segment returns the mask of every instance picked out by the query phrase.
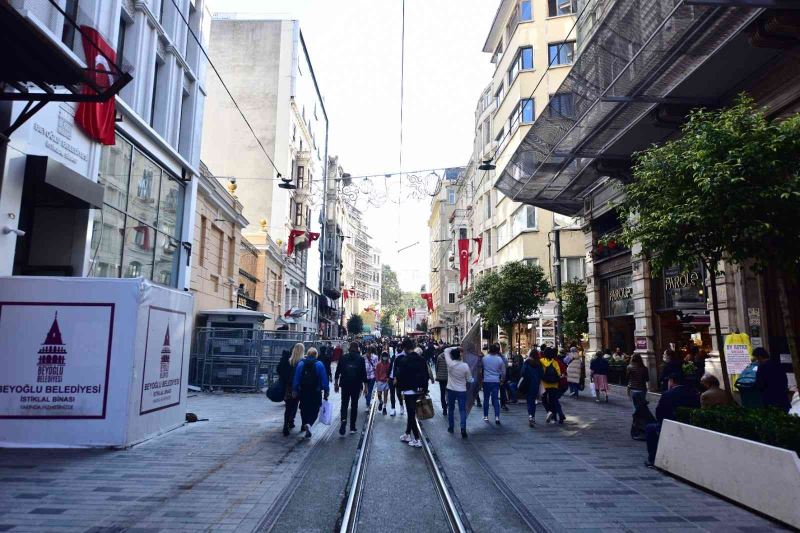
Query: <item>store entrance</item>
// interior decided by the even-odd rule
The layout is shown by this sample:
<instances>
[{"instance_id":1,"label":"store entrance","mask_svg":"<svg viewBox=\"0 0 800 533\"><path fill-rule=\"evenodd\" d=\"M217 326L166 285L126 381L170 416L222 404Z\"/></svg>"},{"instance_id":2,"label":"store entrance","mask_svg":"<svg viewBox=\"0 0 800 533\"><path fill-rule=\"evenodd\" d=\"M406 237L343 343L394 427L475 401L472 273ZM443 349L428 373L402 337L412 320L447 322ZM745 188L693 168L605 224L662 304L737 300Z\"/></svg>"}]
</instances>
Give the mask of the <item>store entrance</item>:
<instances>
[{"instance_id":1,"label":"store entrance","mask_svg":"<svg viewBox=\"0 0 800 533\"><path fill-rule=\"evenodd\" d=\"M605 326L603 329L603 347L613 351L619 346L625 354L632 354L634 350L634 338L635 322L633 316L619 316L605 319Z\"/></svg>"}]
</instances>

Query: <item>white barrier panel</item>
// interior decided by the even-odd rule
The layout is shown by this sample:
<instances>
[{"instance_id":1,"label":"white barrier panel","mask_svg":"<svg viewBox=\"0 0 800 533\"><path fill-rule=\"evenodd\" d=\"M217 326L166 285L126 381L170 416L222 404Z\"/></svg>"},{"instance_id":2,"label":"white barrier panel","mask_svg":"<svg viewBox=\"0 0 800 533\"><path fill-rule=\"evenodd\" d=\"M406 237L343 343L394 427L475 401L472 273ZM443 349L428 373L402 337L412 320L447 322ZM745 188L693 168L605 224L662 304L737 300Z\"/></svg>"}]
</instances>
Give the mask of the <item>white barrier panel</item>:
<instances>
[{"instance_id":1,"label":"white barrier panel","mask_svg":"<svg viewBox=\"0 0 800 533\"><path fill-rule=\"evenodd\" d=\"M66 278L46 277L1 277L0 282L0 446L49 447L128 446L184 424L186 408L186 392L192 325L192 295L163 287L141 279Z\"/></svg>"}]
</instances>

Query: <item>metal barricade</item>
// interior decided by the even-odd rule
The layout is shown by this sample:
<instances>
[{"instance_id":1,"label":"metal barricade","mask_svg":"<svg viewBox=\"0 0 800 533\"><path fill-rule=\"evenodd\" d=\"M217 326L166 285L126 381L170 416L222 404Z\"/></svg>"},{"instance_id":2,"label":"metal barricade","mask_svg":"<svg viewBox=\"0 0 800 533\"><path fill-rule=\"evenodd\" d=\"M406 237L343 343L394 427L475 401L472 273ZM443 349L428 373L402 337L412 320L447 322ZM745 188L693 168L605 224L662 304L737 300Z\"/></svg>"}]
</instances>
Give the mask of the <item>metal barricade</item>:
<instances>
[{"instance_id":1,"label":"metal barricade","mask_svg":"<svg viewBox=\"0 0 800 533\"><path fill-rule=\"evenodd\" d=\"M311 347L319 348L320 343L316 333L302 332L260 330L237 328L210 328L196 328L190 359L189 384L206 389L218 388L255 391L272 383L277 377L277 366L284 351L290 351L296 343L301 342L305 345L306 350Z\"/></svg>"}]
</instances>

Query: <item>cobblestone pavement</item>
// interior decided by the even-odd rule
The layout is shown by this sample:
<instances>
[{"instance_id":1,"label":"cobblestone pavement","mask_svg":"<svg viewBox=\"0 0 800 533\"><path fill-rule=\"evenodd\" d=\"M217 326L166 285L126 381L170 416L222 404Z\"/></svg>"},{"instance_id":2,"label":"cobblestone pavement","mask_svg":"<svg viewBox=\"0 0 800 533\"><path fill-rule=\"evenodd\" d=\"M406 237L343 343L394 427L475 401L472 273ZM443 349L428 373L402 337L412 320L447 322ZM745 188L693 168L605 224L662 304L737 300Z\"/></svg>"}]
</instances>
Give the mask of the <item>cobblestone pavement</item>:
<instances>
[{"instance_id":1,"label":"cobblestone pavement","mask_svg":"<svg viewBox=\"0 0 800 533\"><path fill-rule=\"evenodd\" d=\"M546 412L537 405L537 428L528 428L526 406L522 402L501 413L502 426L496 426L490 407L490 423L484 422L481 408L473 408L468 418L469 441L462 441L457 430L454 436L446 432L446 421L438 408L436 418L424 422L424 426L445 468L475 530L484 530L492 520L491 514L478 512L481 498L496 498L497 491L479 465L483 463L501 480L544 530L594 532L617 531L654 533L688 531L755 532L784 530L780 526L740 507L656 470L645 467L646 451L645 443L632 440L629 435L631 410L628 397L613 395L608 403L599 404L587 397L561 399L567 422L562 426L544 423ZM468 476L463 469L475 452L480 457ZM509 504L501 501L494 504L500 509Z\"/></svg>"},{"instance_id":2,"label":"cobblestone pavement","mask_svg":"<svg viewBox=\"0 0 800 533\"><path fill-rule=\"evenodd\" d=\"M210 420L187 425L127 450L0 450L0 530L17 532L104 533L118 532L145 533L180 531L254 531L278 496L312 449L324 440L327 426L317 425L312 441L300 442L294 432L289 438L280 435L284 405L271 403L260 394L198 394L189 398L189 411ZM338 410L338 395L332 395L333 406Z\"/></svg>"},{"instance_id":3,"label":"cobblestone pavement","mask_svg":"<svg viewBox=\"0 0 800 533\"><path fill-rule=\"evenodd\" d=\"M148 533L183 531L253 531L273 525L280 531L330 531L339 512L358 436L338 437L336 427L316 426L310 443L279 435L283 406L269 402L260 395L230 394L219 395L199 394L189 398L189 410L210 420L188 425L127 450L0 450L0 532ZM502 426L484 423L479 409L471 411L468 441L447 433L441 412L423 424L473 531L521 531L533 524L539 531L719 531L746 532L779 530L779 526L755 514L655 470L644 468L645 445L629 438L630 411L627 398L614 396L609 404L598 404L587 398L562 400L568 420L564 426L544 425L544 413L538 412L539 427L529 429L524 404L513 405L502 415ZM409 512L397 507L395 495L406 488L384 472L381 480L368 478L373 510L386 518L385 531L400 525L391 520ZM402 458L422 450L410 450L396 440L405 418L378 417L389 443L379 443L380 459L403 470ZM420 499L435 508L439 503L429 496ZM331 395L336 413L340 396ZM498 492L498 483L513 500ZM515 506L528 516L522 519Z\"/></svg>"}]
</instances>

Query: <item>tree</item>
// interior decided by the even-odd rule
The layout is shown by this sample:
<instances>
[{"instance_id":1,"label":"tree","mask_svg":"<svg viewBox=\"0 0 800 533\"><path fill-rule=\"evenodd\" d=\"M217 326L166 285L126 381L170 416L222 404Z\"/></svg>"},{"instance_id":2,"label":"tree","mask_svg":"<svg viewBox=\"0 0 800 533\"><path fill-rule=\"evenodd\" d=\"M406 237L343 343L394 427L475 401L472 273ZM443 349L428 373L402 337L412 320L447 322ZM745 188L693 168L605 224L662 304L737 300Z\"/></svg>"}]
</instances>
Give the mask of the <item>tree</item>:
<instances>
[{"instance_id":1,"label":"tree","mask_svg":"<svg viewBox=\"0 0 800 533\"><path fill-rule=\"evenodd\" d=\"M393 315L386 313L382 313L380 321L380 330L382 336L392 336L394 333Z\"/></svg>"},{"instance_id":2,"label":"tree","mask_svg":"<svg viewBox=\"0 0 800 533\"><path fill-rule=\"evenodd\" d=\"M427 319L428 318L424 319L416 325L416 330L421 332L425 332L425 334L428 330L428 326Z\"/></svg>"},{"instance_id":3,"label":"tree","mask_svg":"<svg viewBox=\"0 0 800 533\"><path fill-rule=\"evenodd\" d=\"M347 330L349 335L355 335L363 333L363 319L358 315L353 314L347 321Z\"/></svg>"},{"instance_id":4,"label":"tree","mask_svg":"<svg viewBox=\"0 0 800 533\"><path fill-rule=\"evenodd\" d=\"M561 291L563 306L562 312L563 330L564 335L569 339L574 339L579 341L583 338L584 334L588 334L588 309L586 289L585 283L581 281L569 281L562 284Z\"/></svg>"},{"instance_id":5,"label":"tree","mask_svg":"<svg viewBox=\"0 0 800 533\"><path fill-rule=\"evenodd\" d=\"M541 267L521 262L512 262L504 265L497 273L491 272L477 280L472 290L466 298L466 304L474 313L478 314L490 325L497 325L505 328L509 339L513 339L513 326L531 317L545 301L551 288Z\"/></svg>"},{"instance_id":6,"label":"tree","mask_svg":"<svg viewBox=\"0 0 800 533\"><path fill-rule=\"evenodd\" d=\"M683 128L681 137L635 155L632 182L625 186L625 199L619 207L623 222L622 240L629 245L638 242L655 270L659 270L666 266L677 266L688 269L700 259L710 275L714 320L720 325L716 279L723 259L731 264L750 265L761 272L772 266L777 273L779 299L795 377L800 377L800 363L788 299L787 282L796 281L800 259L800 219L798 209L800 198L800 114L779 123L770 122L747 95L740 95L730 108L712 111L701 109L692 112ZM730 391L730 386L721 331L717 326L716 335L726 390Z\"/></svg>"}]
</instances>

